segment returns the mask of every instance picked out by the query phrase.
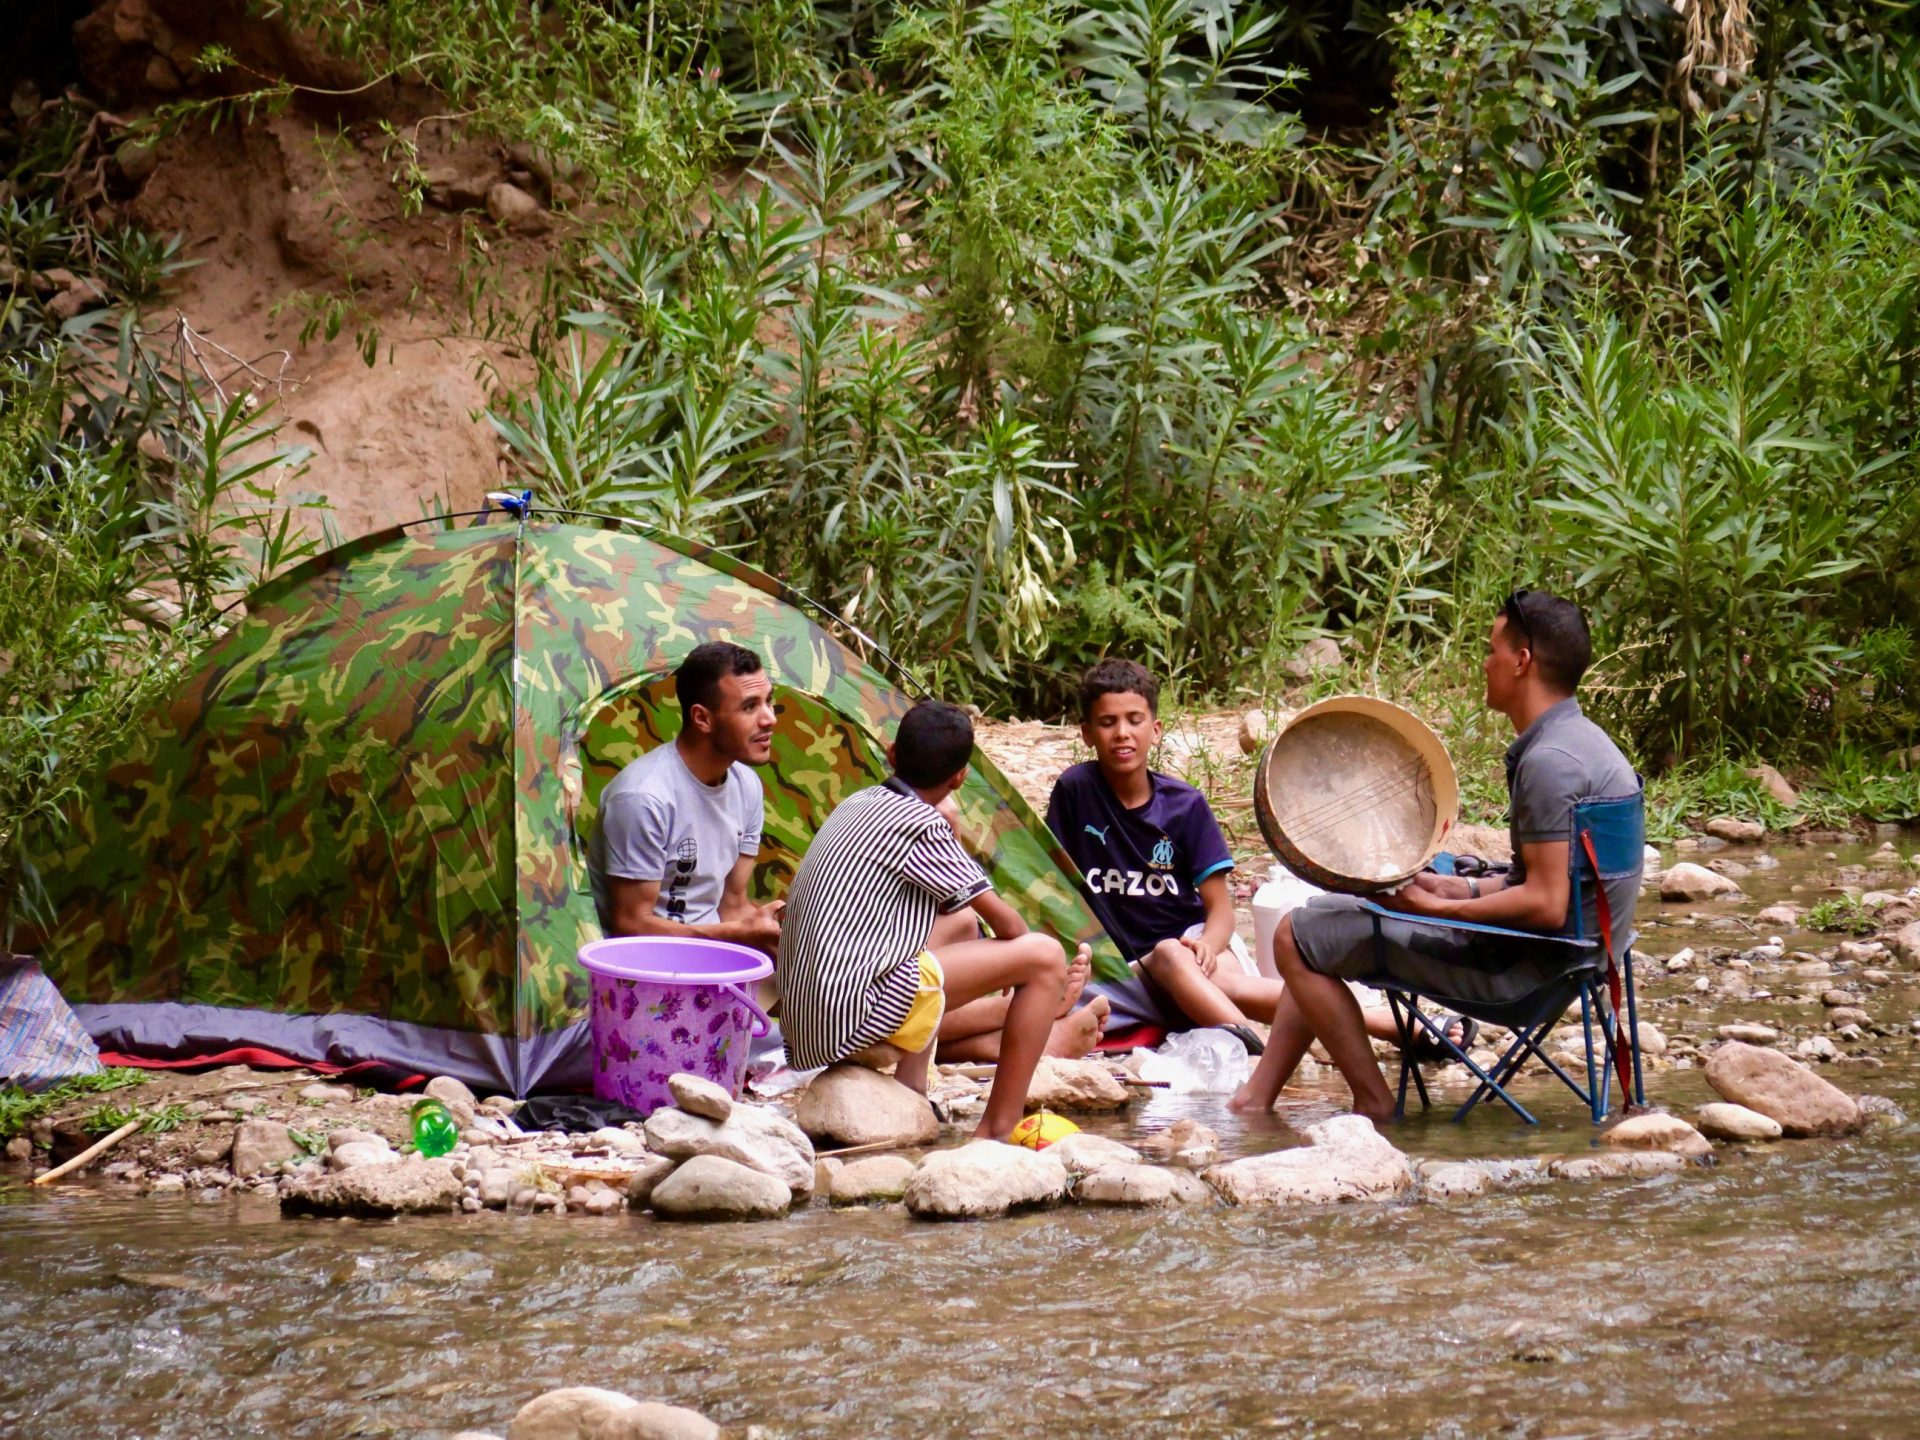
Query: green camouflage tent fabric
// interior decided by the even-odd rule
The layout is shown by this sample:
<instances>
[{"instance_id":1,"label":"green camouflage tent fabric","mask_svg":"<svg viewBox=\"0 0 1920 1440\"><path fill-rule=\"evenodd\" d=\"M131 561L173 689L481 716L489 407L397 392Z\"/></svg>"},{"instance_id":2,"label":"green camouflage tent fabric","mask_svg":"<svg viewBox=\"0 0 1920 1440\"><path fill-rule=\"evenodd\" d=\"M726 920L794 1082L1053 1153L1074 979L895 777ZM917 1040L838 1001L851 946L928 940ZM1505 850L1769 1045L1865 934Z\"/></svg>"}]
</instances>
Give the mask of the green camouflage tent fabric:
<instances>
[{"instance_id":1,"label":"green camouflage tent fabric","mask_svg":"<svg viewBox=\"0 0 1920 1440\"><path fill-rule=\"evenodd\" d=\"M840 796L884 776L883 740L912 699L774 581L722 555L610 522L566 523L535 512L531 519L403 526L337 548L263 587L169 702L144 719L71 808L68 825L35 861L49 906L39 949L46 969L107 1048L181 1050L255 1043L310 1061L418 1063L518 1093L583 1074L585 979L573 956L599 933L584 871L584 844L600 789L625 761L678 733L669 673L696 643L725 637L757 651L775 683L780 716L766 783L769 837L755 881L761 897L782 894L810 834ZM1121 974L1121 962L1076 890L1069 861L1004 777L979 753L959 800L967 840L1012 904L1064 940L1092 940L1101 973Z\"/></svg>"}]
</instances>

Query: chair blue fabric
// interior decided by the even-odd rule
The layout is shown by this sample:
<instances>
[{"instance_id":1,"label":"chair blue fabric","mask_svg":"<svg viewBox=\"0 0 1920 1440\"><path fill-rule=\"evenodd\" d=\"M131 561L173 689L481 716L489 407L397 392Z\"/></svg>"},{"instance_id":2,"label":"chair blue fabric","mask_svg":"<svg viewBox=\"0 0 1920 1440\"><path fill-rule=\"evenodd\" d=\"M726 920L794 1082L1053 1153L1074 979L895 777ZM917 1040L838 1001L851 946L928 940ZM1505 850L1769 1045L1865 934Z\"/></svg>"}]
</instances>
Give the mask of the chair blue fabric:
<instances>
[{"instance_id":1,"label":"chair blue fabric","mask_svg":"<svg viewBox=\"0 0 1920 1440\"><path fill-rule=\"evenodd\" d=\"M1416 917L1419 924L1488 935L1520 938L1566 948L1568 965L1560 975L1516 1002L1499 1005L1472 1002L1412 985L1386 974L1382 919L1416 919L1367 901L1363 907L1372 917L1380 974L1363 982L1385 991L1401 1035L1401 1060L1395 1111L1403 1114L1410 1077L1425 1108L1430 1103L1424 1080L1410 1054L1415 1024L1476 1077L1480 1084L1452 1118L1462 1120L1482 1099L1495 1095L1529 1125L1538 1122L1505 1088L1529 1056L1536 1057L1587 1105L1596 1124L1608 1115L1608 1087L1617 1074L1629 1104L1645 1104L1632 969L1632 915L1610 915L1604 883L1640 871L1644 848L1644 787L1629 795L1591 798L1576 803L1571 837L1569 923L1564 933L1550 936L1475 923ZM1421 998L1512 1032L1513 1040L1490 1068L1479 1067L1418 1005ZM1550 1030L1576 998L1580 1003L1586 1062L1584 1087L1539 1048ZM1597 890L1600 935L1586 934L1584 898L1590 886ZM1594 1045L1596 1020L1602 1041L1597 1066Z\"/></svg>"}]
</instances>

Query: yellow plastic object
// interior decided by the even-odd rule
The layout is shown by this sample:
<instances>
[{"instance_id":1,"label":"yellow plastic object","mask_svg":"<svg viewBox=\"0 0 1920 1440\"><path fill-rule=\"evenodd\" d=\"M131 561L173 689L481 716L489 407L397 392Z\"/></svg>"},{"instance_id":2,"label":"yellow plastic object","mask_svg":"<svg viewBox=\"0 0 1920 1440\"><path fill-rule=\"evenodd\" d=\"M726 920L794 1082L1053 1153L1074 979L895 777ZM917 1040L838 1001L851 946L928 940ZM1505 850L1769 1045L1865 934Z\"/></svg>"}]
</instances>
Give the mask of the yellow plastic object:
<instances>
[{"instance_id":1,"label":"yellow plastic object","mask_svg":"<svg viewBox=\"0 0 1920 1440\"><path fill-rule=\"evenodd\" d=\"M1010 1143L1038 1150L1079 1131L1080 1127L1068 1119L1042 1110L1025 1118L1014 1128L1009 1137Z\"/></svg>"}]
</instances>

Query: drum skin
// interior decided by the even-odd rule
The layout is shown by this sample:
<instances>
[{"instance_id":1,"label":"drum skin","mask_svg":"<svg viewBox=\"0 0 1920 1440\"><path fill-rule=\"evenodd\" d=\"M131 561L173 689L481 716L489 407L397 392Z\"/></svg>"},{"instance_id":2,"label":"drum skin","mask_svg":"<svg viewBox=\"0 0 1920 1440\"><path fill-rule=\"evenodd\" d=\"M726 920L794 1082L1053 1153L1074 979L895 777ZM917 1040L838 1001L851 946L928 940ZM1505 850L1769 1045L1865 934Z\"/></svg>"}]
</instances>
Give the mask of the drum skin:
<instances>
[{"instance_id":1,"label":"drum skin","mask_svg":"<svg viewBox=\"0 0 1920 1440\"><path fill-rule=\"evenodd\" d=\"M1263 750L1255 773L1255 816L1272 851L1294 874L1329 891L1365 896L1395 889L1423 869L1441 849L1458 815L1458 779L1444 744L1424 722L1403 707L1369 696L1341 695L1321 701L1294 715Z\"/></svg>"}]
</instances>

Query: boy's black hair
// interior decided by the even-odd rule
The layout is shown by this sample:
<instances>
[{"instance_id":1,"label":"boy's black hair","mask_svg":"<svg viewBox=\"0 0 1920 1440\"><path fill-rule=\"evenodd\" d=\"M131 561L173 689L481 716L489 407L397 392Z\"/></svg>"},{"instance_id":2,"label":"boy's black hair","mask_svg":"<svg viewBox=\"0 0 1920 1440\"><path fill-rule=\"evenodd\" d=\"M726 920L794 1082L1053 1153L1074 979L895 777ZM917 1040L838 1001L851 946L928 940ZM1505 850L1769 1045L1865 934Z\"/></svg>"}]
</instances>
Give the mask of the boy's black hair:
<instances>
[{"instance_id":1,"label":"boy's black hair","mask_svg":"<svg viewBox=\"0 0 1920 1440\"><path fill-rule=\"evenodd\" d=\"M1542 677L1556 689L1572 695L1592 661L1592 644L1588 623L1578 604L1544 591L1518 589L1509 594L1498 613L1504 618L1514 643L1529 648Z\"/></svg>"},{"instance_id":2,"label":"boy's black hair","mask_svg":"<svg viewBox=\"0 0 1920 1440\"><path fill-rule=\"evenodd\" d=\"M1153 673L1138 663L1124 659L1109 657L1101 661L1085 672L1079 684L1078 693L1081 721L1085 722L1090 716L1094 703L1106 694L1139 694L1145 701L1150 713L1156 715L1160 683Z\"/></svg>"},{"instance_id":3,"label":"boy's black hair","mask_svg":"<svg viewBox=\"0 0 1920 1440\"><path fill-rule=\"evenodd\" d=\"M964 710L950 703L930 699L917 702L899 721L894 744L895 774L908 785L921 790L932 789L949 781L971 762L974 739L972 720Z\"/></svg>"},{"instance_id":4,"label":"boy's black hair","mask_svg":"<svg viewBox=\"0 0 1920 1440\"><path fill-rule=\"evenodd\" d=\"M719 681L725 676L739 676L759 673L763 668L760 658L750 650L727 641L710 641L698 645L689 653L675 672L676 694L684 716L689 716L694 704L713 709L718 698Z\"/></svg>"}]
</instances>

